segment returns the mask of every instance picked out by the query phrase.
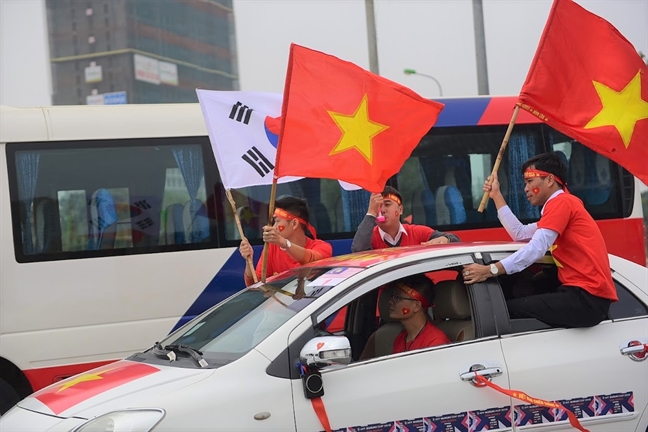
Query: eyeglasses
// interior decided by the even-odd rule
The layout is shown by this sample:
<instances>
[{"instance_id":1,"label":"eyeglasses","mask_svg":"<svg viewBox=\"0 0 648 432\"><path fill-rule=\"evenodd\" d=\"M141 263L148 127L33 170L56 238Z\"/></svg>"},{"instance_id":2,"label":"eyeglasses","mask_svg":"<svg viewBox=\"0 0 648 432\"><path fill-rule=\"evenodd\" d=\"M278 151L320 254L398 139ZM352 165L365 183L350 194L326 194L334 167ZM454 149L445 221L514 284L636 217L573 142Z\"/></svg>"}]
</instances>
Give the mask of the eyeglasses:
<instances>
[{"instance_id":1,"label":"eyeglasses","mask_svg":"<svg viewBox=\"0 0 648 432\"><path fill-rule=\"evenodd\" d=\"M389 299L395 303L397 303L402 300L409 300L416 301L418 300L408 297L404 297L396 294L392 294Z\"/></svg>"}]
</instances>

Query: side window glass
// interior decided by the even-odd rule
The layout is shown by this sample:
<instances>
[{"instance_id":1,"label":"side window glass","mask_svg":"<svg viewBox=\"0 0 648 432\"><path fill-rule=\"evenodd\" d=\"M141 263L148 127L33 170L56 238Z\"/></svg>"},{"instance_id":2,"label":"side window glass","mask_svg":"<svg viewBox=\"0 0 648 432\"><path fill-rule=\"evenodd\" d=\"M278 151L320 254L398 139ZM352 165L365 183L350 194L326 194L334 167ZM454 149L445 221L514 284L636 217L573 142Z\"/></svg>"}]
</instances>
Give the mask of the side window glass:
<instances>
[{"instance_id":1,"label":"side window glass","mask_svg":"<svg viewBox=\"0 0 648 432\"><path fill-rule=\"evenodd\" d=\"M553 150L562 158L568 169L568 175L566 180L570 192L581 199L587 209L595 218L604 217L618 217L622 215L610 214L611 209L620 208L619 203L621 199L615 185L618 177L617 173L618 167L615 163L578 142L554 130L549 128L549 137Z\"/></svg>"},{"instance_id":2,"label":"side window glass","mask_svg":"<svg viewBox=\"0 0 648 432\"><path fill-rule=\"evenodd\" d=\"M369 193L363 190L346 191L341 187L339 182L335 180L306 178L288 183L278 184L276 195L278 199L284 196L292 196L305 199L308 204L310 222L316 230L318 237L342 233L353 233L366 214L368 203ZM263 226L268 222L268 207L271 185L249 187L230 191L234 199L244 233L248 239L259 242ZM223 207L225 211L225 235L227 240L232 241L240 240L240 235L236 226L234 215L229 203L224 196Z\"/></svg>"},{"instance_id":3,"label":"side window glass","mask_svg":"<svg viewBox=\"0 0 648 432\"><path fill-rule=\"evenodd\" d=\"M20 236L16 238L17 258L19 262L99 256L120 250L131 249L141 253L161 251L163 247L171 245L175 248L215 241L217 224L211 221L208 213L206 173L210 179L210 191L215 189L214 169L206 169L203 154L210 151L207 138L105 141L41 144L7 144L13 225Z\"/></svg>"},{"instance_id":4,"label":"side window glass","mask_svg":"<svg viewBox=\"0 0 648 432\"><path fill-rule=\"evenodd\" d=\"M483 193L483 183L490 173L501 144L506 128L502 126L481 126L477 127L434 128L421 141L397 178L405 202L405 215L413 215L412 223L425 224L441 230L462 229L463 225L480 224L497 221L496 210L491 204L484 213L477 212ZM530 157L543 151L543 142L539 125L521 125L512 133L507 151L498 172L502 190L515 214L523 220L537 220L540 211L530 205L524 194L524 185L520 173L521 165Z\"/></svg>"},{"instance_id":5,"label":"side window glass","mask_svg":"<svg viewBox=\"0 0 648 432\"><path fill-rule=\"evenodd\" d=\"M648 315L648 308L626 288L618 282L614 280L617 292L618 301L611 304L609 312L609 318L613 320Z\"/></svg>"},{"instance_id":6,"label":"side window glass","mask_svg":"<svg viewBox=\"0 0 648 432\"><path fill-rule=\"evenodd\" d=\"M506 301L525 297L529 296L554 292L561 284L557 276L557 269L555 264L543 262L533 264L521 272L510 275L503 275L496 277L499 283ZM516 333L550 328L549 326L534 318L510 318L511 332ZM548 262L551 257L546 257Z\"/></svg>"},{"instance_id":7,"label":"side window glass","mask_svg":"<svg viewBox=\"0 0 648 432\"><path fill-rule=\"evenodd\" d=\"M475 338L475 329L472 317L472 311L466 286L458 280L459 270L453 268L412 275L377 287L342 307L322 321L318 328L327 332L346 336L351 344L354 362L383 356L402 351L395 348L395 341L404 330L402 323L402 308L411 308L415 301L397 286L399 282L406 282L415 286L430 303L420 314L434 327L431 331L443 339L443 342L430 342L430 345L418 347L414 344L412 349L420 349L449 343L467 341ZM427 328L422 340L429 336Z\"/></svg>"}]
</instances>

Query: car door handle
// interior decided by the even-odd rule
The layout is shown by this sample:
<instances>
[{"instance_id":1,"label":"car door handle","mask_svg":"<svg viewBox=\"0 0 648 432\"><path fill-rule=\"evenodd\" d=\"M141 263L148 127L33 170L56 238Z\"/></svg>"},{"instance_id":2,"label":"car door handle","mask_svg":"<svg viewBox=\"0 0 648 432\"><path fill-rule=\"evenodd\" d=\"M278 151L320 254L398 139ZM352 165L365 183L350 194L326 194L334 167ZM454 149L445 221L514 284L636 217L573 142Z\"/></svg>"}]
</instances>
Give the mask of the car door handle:
<instances>
[{"instance_id":1,"label":"car door handle","mask_svg":"<svg viewBox=\"0 0 648 432\"><path fill-rule=\"evenodd\" d=\"M639 362L648 359L648 344L646 341L636 340L629 340L620 344L619 348L622 355L627 356L632 360Z\"/></svg>"},{"instance_id":2,"label":"car door handle","mask_svg":"<svg viewBox=\"0 0 648 432\"><path fill-rule=\"evenodd\" d=\"M503 369L498 362L489 361L489 362L476 363L470 366L462 368L459 375L462 381L468 381L475 386L479 386L475 378L475 374L483 377L490 381L493 377L502 375Z\"/></svg>"}]
</instances>

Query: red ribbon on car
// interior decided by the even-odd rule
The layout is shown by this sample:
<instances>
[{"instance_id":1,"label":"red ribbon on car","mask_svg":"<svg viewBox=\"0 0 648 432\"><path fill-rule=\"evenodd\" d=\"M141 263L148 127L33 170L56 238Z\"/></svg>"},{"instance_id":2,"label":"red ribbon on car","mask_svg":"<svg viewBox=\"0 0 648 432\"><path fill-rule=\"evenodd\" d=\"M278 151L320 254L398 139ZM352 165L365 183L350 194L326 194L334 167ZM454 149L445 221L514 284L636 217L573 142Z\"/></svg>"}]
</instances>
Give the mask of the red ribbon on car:
<instances>
[{"instance_id":1,"label":"red ribbon on car","mask_svg":"<svg viewBox=\"0 0 648 432\"><path fill-rule=\"evenodd\" d=\"M567 413L570 424L576 429L582 432L590 432L583 427L574 413L559 403L554 401L548 401L541 399L530 397L525 393L517 390L505 389L489 381L485 377L475 374L475 379L477 382L478 386L482 387L487 386L504 394L522 401L530 403L534 405L551 408L562 409Z\"/></svg>"},{"instance_id":2,"label":"red ribbon on car","mask_svg":"<svg viewBox=\"0 0 648 432\"><path fill-rule=\"evenodd\" d=\"M311 399L312 406L320 422L324 428L325 432L332 432L329 420L321 397Z\"/></svg>"}]
</instances>

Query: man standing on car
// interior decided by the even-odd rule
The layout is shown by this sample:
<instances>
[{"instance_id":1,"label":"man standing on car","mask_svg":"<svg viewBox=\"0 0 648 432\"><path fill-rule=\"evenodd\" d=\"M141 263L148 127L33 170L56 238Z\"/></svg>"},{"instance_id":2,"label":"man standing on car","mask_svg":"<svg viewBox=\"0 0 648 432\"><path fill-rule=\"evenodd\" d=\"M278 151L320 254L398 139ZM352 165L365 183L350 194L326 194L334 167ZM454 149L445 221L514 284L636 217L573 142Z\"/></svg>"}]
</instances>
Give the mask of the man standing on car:
<instances>
[{"instance_id":1,"label":"man standing on car","mask_svg":"<svg viewBox=\"0 0 648 432\"><path fill-rule=\"evenodd\" d=\"M332 256L332 247L329 243L317 239L315 230L309 222L309 211L305 201L295 197L285 197L275 201L274 224L271 226L263 226L263 241L268 244L268 259L266 271L266 278L303 264ZM243 258L253 257L253 249L245 238L240 245L239 251ZM244 276L246 287L254 283L253 275L251 269L246 266ZM259 259L256 269L257 278L261 280L262 264L262 259ZM306 229L310 232L313 238L306 237Z\"/></svg>"},{"instance_id":2,"label":"man standing on car","mask_svg":"<svg viewBox=\"0 0 648 432\"><path fill-rule=\"evenodd\" d=\"M409 224L403 225L399 219L403 213L402 198L399 192L393 187L387 186L381 194L374 193L370 197L368 211L365 217L358 227L351 246L353 252L393 247L424 244L429 245L461 241L456 235L435 230L426 226Z\"/></svg>"},{"instance_id":3,"label":"man standing on car","mask_svg":"<svg viewBox=\"0 0 648 432\"><path fill-rule=\"evenodd\" d=\"M522 249L499 262L488 266L476 264L465 266L463 273L465 283L470 284L483 281L492 276L516 273L526 268L542 257L549 249L558 269L558 277L562 285L554 292L507 300L510 318L535 318L553 327L591 327L606 319L610 304L618 300L616 290L612 279L606 247L602 234L591 216L586 210L581 200L568 192L564 180L567 175L567 167L556 153L546 153L535 156L524 163L521 170L524 177L526 195L531 204L542 207L540 221L525 226L514 216L501 194L496 173L493 177L491 186L485 181L484 189L495 203L501 223L515 241L530 241Z\"/></svg>"}]
</instances>

